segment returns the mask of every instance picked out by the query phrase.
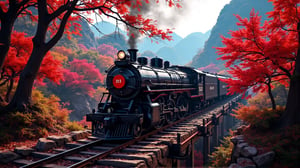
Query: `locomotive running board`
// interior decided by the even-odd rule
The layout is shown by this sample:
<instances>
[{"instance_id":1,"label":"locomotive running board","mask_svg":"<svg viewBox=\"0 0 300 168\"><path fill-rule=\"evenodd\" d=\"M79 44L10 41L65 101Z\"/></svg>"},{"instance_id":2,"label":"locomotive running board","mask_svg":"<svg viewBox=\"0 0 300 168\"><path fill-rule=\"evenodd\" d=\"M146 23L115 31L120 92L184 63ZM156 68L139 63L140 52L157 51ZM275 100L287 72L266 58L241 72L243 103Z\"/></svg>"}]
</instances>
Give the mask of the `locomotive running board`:
<instances>
[{"instance_id":1,"label":"locomotive running board","mask_svg":"<svg viewBox=\"0 0 300 168\"><path fill-rule=\"evenodd\" d=\"M189 88L175 89L160 89L152 90L148 87L146 88L148 89L143 92L165 92L180 91L189 91L197 89L195 88Z\"/></svg>"}]
</instances>

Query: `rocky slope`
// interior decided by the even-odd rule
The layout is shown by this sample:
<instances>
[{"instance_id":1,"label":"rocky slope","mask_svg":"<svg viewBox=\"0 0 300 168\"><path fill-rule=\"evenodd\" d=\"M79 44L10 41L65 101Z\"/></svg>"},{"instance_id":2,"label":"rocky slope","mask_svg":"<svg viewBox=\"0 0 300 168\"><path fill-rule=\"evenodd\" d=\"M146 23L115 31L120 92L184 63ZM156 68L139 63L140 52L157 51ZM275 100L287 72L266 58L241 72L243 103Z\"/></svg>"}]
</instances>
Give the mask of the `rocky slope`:
<instances>
[{"instance_id":1,"label":"rocky slope","mask_svg":"<svg viewBox=\"0 0 300 168\"><path fill-rule=\"evenodd\" d=\"M234 15L237 14L244 18L245 17L249 17L250 11L254 8L256 13L257 11L262 17L262 21L267 19L265 13L272 10L273 5L266 0L233 0L224 7L220 13L216 24L213 28L210 36L205 44L203 52L200 54L195 56L192 61L191 66L197 67L201 67L206 66L212 63L216 64L221 68L223 68L223 62L215 60L219 57L216 53L216 49L213 48L222 46L220 35L227 37L229 37L228 31L233 30L238 30L236 23L238 21Z\"/></svg>"}]
</instances>

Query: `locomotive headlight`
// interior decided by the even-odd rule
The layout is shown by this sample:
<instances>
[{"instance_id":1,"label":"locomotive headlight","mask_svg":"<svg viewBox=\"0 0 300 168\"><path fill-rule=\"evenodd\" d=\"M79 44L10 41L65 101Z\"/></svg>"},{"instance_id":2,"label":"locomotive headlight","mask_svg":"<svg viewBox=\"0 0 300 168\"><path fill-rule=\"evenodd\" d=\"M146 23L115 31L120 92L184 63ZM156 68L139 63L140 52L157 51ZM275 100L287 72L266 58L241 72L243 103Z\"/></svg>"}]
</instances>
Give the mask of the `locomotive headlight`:
<instances>
[{"instance_id":1,"label":"locomotive headlight","mask_svg":"<svg viewBox=\"0 0 300 168\"><path fill-rule=\"evenodd\" d=\"M124 60L126 58L126 54L125 51L121 50L119 52L118 50L117 57L119 60Z\"/></svg>"}]
</instances>

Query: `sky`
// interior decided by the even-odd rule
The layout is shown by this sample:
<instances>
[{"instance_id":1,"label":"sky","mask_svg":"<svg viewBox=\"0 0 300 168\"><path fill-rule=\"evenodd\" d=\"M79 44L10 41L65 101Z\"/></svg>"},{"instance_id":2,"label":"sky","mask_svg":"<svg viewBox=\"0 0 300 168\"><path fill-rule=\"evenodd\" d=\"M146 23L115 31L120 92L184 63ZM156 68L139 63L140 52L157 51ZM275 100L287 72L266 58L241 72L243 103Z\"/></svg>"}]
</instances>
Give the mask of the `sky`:
<instances>
[{"instance_id":1,"label":"sky","mask_svg":"<svg viewBox=\"0 0 300 168\"><path fill-rule=\"evenodd\" d=\"M177 0L181 2L182 8L178 9L179 8L171 8L166 4L164 0L160 0L159 4L155 3L154 2L152 6L144 16L157 20L159 27L163 29L169 28L173 30L177 34L183 38L190 34L194 32L200 32L204 33L213 28L217 21L220 12L226 4L230 3L231 0ZM101 18L114 24L116 20Z\"/></svg>"},{"instance_id":2,"label":"sky","mask_svg":"<svg viewBox=\"0 0 300 168\"><path fill-rule=\"evenodd\" d=\"M220 12L226 4L230 3L230 0L185 0L189 3L185 3L182 9L181 16L177 22L176 23L174 32L175 32L179 35L184 38L184 37L193 32L200 32L204 33L213 28L213 27L216 23Z\"/></svg>"}]
</instances>

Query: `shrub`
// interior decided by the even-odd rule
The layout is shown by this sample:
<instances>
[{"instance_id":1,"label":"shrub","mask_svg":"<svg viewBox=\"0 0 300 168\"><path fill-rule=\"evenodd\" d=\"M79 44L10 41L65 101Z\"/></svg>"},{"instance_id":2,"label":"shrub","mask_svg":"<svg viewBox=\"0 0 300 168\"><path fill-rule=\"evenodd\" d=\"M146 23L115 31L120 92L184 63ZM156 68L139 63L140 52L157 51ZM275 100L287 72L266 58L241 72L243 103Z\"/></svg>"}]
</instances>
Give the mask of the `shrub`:
<instances>
[{"instance_id":1,"label":"shrub","mask_svg":"<svg viewBox=\"0 0 300 168\"><path fill-rule=\"evenodd\" d=\"M78 123L79 122L73 121L71 122L67 122L66 124L66 128L71 131L76 131L85 129Z\"/></svg>"},{"instance_id":2,"label":"shrub","mask_svg":"<svg viewBox=\"0 0 300 168\"><path fill-rule=\"evenodd\" d=\"M276 130L270 130L261 132L254 129L247 129L244 133L246 139L248 143L259 148L262 148L267 151L272 150L276 152L275 165L277 165L277 167L300 167L300 163L298 158L300 155L300 125L296 125Z\"/></svg>"},{"instance_id":3,"label":"shrub","mask_svg":"<svg viewBox=\"0 0 300 168\"><path fill-rule=\"evenodd\" d=\"M211 160L211 166L216 167L223 167L227 166L227 168L230 164L231 158L231 154L234 146L231 142L230 140L232 136L226 136L228 137L223 137L225 138L221 141L221 145L219 147L215 147L216 150L210 155L209 156Z\"/></svg>"},{"instance_id":4,"label":"shrub","mask_svg":"<svg viewBox=\"0 0 300 168\"><path fill-rule=\"evenodd\" d=\"M237 110L233 110L234 113L233 116L251 125L251 127L253 127L265 129L269 128L278 120L280 116L283 112L284 111L284 107L277 107L277 109L275 110L270 109L272 108L261 108L254 106L247 106L239 104L239 106Z\"/></svg>"},{"instance_id":5,"label":"shrub","mask_svg":"<svg viewBox=\"0 0 300 168\"><path fill-rule=\"evenodd\" d=\"M37 90L33 90L32 98L33 104L30 108L30 112L23 113L16 111L17 112L2 113L0 116L0 129L1 127L0 136L0 145L14 140L21 141L27 139L36 139L48 135L50 131L55 133L59 132L68 131L65 127L69 121L68 116L71 110L66 109L61 103L59 98L53 95L49 96L49 98L45 97L41 92Z\"/></svg>"}]
</instances>

